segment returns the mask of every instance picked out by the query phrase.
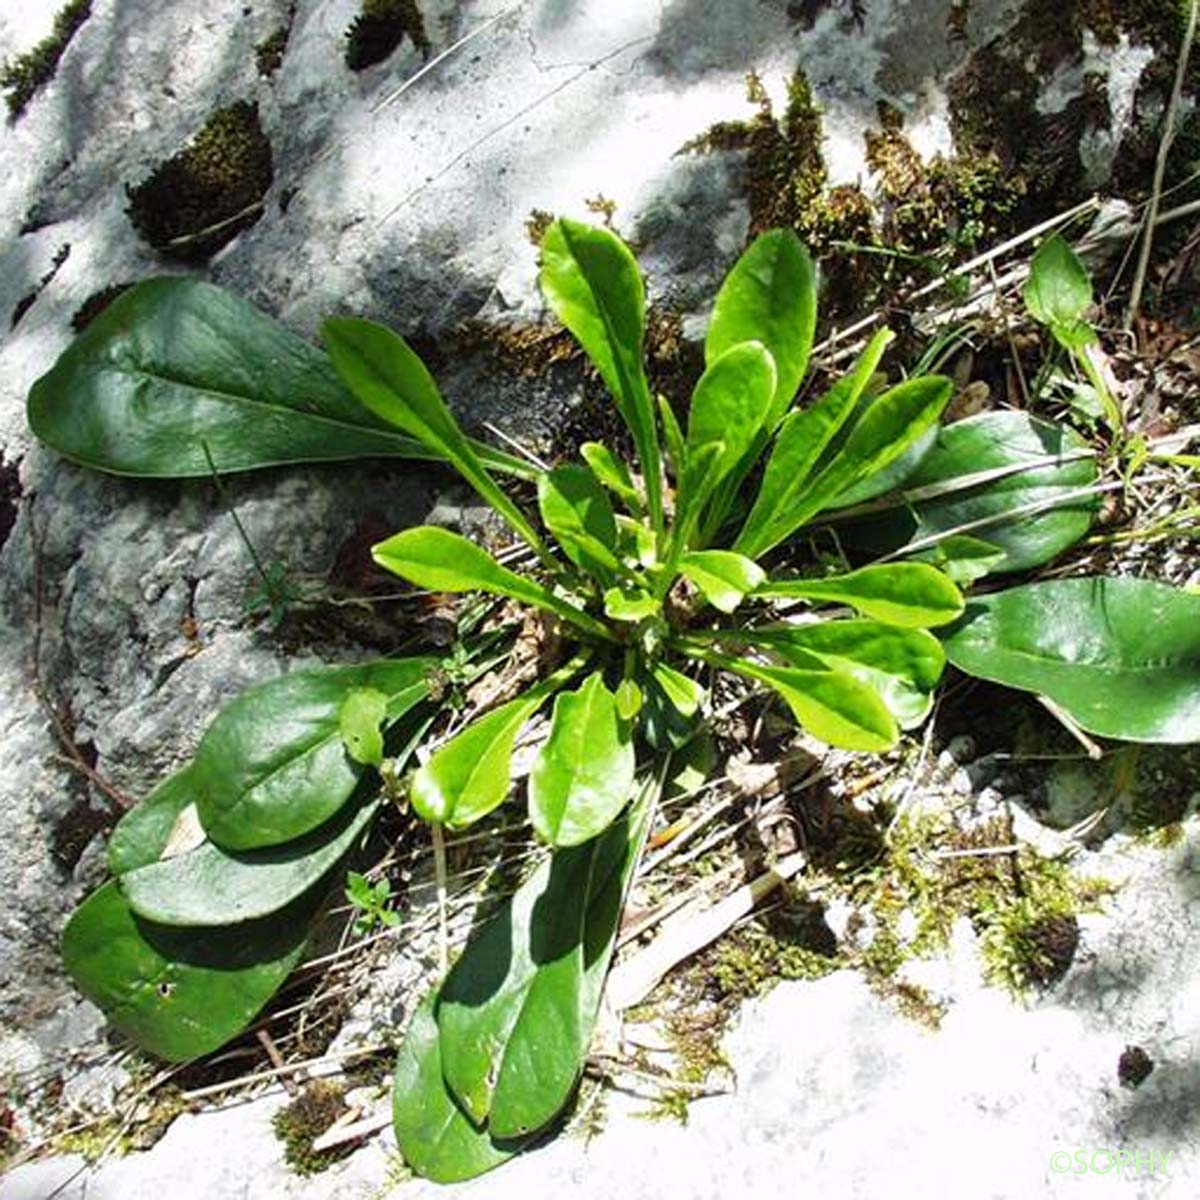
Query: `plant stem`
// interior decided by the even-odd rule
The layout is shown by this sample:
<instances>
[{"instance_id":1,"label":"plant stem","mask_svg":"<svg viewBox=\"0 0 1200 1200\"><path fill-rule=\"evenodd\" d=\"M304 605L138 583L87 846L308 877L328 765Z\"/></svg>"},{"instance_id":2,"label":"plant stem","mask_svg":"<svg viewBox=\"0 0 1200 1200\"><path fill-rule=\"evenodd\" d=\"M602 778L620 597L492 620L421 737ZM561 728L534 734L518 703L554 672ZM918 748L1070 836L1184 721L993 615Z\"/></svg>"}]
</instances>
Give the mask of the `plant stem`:
<instances>
[{"instance_id":1,"label":"plant stem","mask_svg":"<svg viewBox=\"0 0 1200 1200\"><path fill-rule=\"evenodd\" d=\"M266 594L270 595L275 590L266 569L244 527L234 506L227 495L211 454L207 441L201 441L201 447L211 473L213 483L217 491L219 499L231 517L239 535L252 560L254 566L262 581Z\"/></svg>"},{"instance_id":2,"label":"plant stem","mask_svg":"<svg viewBox=\"0 0 1200 1200\"><path fill-rule=\"evenodd\" d=\"M1119 405L1109 389L1101 371L1089 352L1089 348L1085 347L1077 352L1073 352L1073 356L1095 391L1099 399L1114 439L1114 452L1119 454L1124 445L1126 433L1124 415Z\"/></svg>"}]
</instances>

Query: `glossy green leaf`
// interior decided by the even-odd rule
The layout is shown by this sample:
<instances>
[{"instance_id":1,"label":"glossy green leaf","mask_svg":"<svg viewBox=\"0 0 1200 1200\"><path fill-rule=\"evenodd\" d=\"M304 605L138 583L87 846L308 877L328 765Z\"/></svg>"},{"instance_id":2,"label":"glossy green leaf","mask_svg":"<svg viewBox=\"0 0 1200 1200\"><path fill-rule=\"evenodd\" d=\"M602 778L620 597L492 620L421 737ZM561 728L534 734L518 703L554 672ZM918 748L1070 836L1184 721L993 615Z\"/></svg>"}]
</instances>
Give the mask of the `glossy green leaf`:
<instances>
[{"instance_id":1,"label":"glossy green leaf","mask_svg":"<svg viewBox=\"0 0 1200 1200\"><path fill-rule=\"evenodd\" d=\"M535 831L545 842L556 847L576 846L597 836L613 822L632 794L636 758L628 730L619 717L614 697L607 689L601 673L595 672L577 690L556 696L549 735L533 764L529 781L529 809Z\"/></svg>"},{"instance_id":2,"label":"glossy green leaf","mask_svg":"<svg viewBox=\"0 0 1200 1200\"><path fill-rule=\"evenodd\" d=\"M1078 352L1098 342L1098 336L1095 330L1085 321L1081 320L1072 324L1066 325L1060 324L1052 326L1052 331L1055 338L1064 348L1072 352ZM1103 412L1105 406L1100 397L1096 397L1099 406Z\"/></svg>"},{"instance_id":3,"label":"glossy green leaf","mask_svg":"<svg viewBox=\"0 0 1200 1200\"><path fill-rule=\"evenodd\" d=\"M661 612L661 603L648 593L639 589L614 587L606 591L604 595L605 614L613 620L630 623L636 623Z\"/></svg>"},{"instance_id":4,"label":"glossy green leaf","mask_svg":"<svg viewBox=\"0 0 1200 1200\"><path fill-rule=\"evenodd\" d=\"M543 473L538 480L539 507L543 522L571 561L605 580L618 570L619 564L615 551L617 544L617 526L609 497L589 468L575 465L567 465Z\"/></svg>"},{"instance_id":5,"label":"glossy green leaf","mask_svg":"<svg viewBox=\"0 0 1200 1200\"><path fill-rule=\"evenodd\" d=\"M690 719L697 715L706 697L706 692L703 686L695 680L679 671L663 663L657 663L653 669L653 677L674 709L683 717Z\"/></svg>"},{"instance_id":6,"label":"glossy green leaf","mask_svg":"<svg viewBox=\"0 0 1200 1200\"><path fill-rule=\"evenodd\" d=\"M148 1052L170 1061L185 1061L213 1051L241 1032L255 1017L301 959L314 904L307 897L285 914L228 928L171 929L142 919L131 911L116 881L110 881L89 897L74 913L64 929L62 950L65 967L82 992L103 1010L111 1025Z\"/></svg>"},{"instance_id":7,"label":"glossy green leaf","mask_svg":"<svg viewBox=\"0 0 1200 1200\"><path fill-rule=\"evenodd\" d=\"M1085 493L1097 480L1097 466L1085 440L1069 428L1013 411L984 413L944 427L889 510L846 526L843 535L849 543L874 553L895 552L906 546L920 547L945 535L967 535L983 539L1003 553L1003 559L991 568L997 571L1022 571L1049 561L1086 534L1100 506L1100 496Z\"/></svg>"},{"instance_id":8,"label":"glossy green leaf","mask_svg":"<svg viewBox=\"0 0 1200 1200\"><path fill-rule=\"evenodd\" d=\"M835 451L830 460L815 473L810 489L801 502L800 510L791 514L795 529L823 509L836 503L839 497L877 473L885 470L934 426L952 396L953 386L950 380L939 376L924 376L905 381L876 397L849 425L845 440Z\"/></svg>"},{"instance_id":9,"label":"glossy green leaf","mask_svg":"<svg viewBox=\"0 0 1200 1200\"><path fill-rule=\"evenodd\" d=\"M728 669L767 685L787 703L797 721L808 733L832 746L853 751L878 752L891 748L900 737L897 723L874 688L856 678L848 671L827 665L814 655L809 660L798 650L790 655L793 664L786 667L765 666L742 659L725 659L722 664Z\"/></svg>"},{"instance_id":10,"label":"glossy green leaf","mask_svg":"<svg viewBox=\"0 0 1200 1200\"><path fill-rule=\"evenodd\" d=\"M1078 324L1092 303L1093 294L1091 281L1082 263L1062 236L1056 232L1042 244L1032 260L1029 277L1023 289L1023 295L1027 308L1035 320L1052 328L1068 330Z\"/></svg>"},{"instance_id":11,"label":"glossy green leaf","mask_svg":"<svg viewBox=\"0 0 1200 1200\"><path fill-rule=\"evenodd\" d=\"M1002 567L1006 557L1005 552L993 543L967 535L952 535L916 555L941 570L960 586L968 585Z\"/></svg>"},{"instance_id":12,"label":"glossy green leaf","mask_svg":"<svg viewBox=\"0 0 1200 1200\"><path fill-rule=\"evenodd\" d=\"M578 668L578 662L572 662L517 698L478 719L438 749L414 774L410 790L410 798L415 812L424 820L457 829L464 828L490 813L506 799L511 785L511 754L517 734L550 695L566 682Z\"/></svg>"},{"instance_id":13,"label":"glossy green leaf","mask_svg":"<svg viewBox=\"0 0 1200 1200\"><path fill-rule=\"evenodd\" d=\"M579 846L557 851L520 887L509 903L476 934L445 980L437 1009L443 1073L448 1087L478 1125L486 1119L489 1132L496 1137L522 1137L545 1127L568 1102L584 1064L617 931L625 892L647 825L650 809L648 787L637 804L599 837Z\"/></svg>"},{"instance_id":14,"label":"glossy green leaf","mask_svg":"<svg viewBox=\"0 0 1200 1200\"><path fill-rule=\"evenodd\" d=\"M443 1077L442 1050L435 1014L438 992L429 993L414 1012L397 1058L393 1090L393 1124L399 1148L408 1166L417 1174L438 1183L453 1183L478 1176L510 1159L529 1139L504 1141L495 1139L466 1115L447 1086Z\"/></svg>"},{"instance_id":15,"label":"glossy green leaf","mask_svg":"<svg viewBox=\"0 0 1200 1200\"><path fill-rule=\"evenodd\" d=\"M618 686L614 694L614 701L618 717L623 721L632 721L640 712L643 702L643 697L641 689L633 678L624 678Z\"/></svg>"},{"instance_id":16,"label":"glossy green leaf","mask_svg":"<svg viewBox=\"0 0 1200 1200\"><path fill-rule=\"evenodd\" d=\"M511 754L517 733L538 708L544 696L530 698L525 696L504 705L474 722L437 751L415 774L410 791L414 810L425 821L463 828L491 812L506 799L511 785Z\"/></svg>"},{"instance_id":17,"label":"glossy green leaf","mask_svg":"<svg viewBox=\"0 0 1200 1200\"><path fill-rule=\"evenodd\" d=\"M723 757L716 740L710 731L702 730L670 758L668 773L664 783L663 794L665 801L690 799L696 797L717 772L717 768Z\"/></svg>"},{"instance_id":18,"label":"glossy green leaf","mask_svg":"<svg viewBox=\"0 0 1200 1200\"><path fill-rule=\"evenodd\" d=\"M625 463L604 445L588 441L580 447L581 456L602 484L622 501L630 511L636 513L641 510L641 499L635 487L628 468Z\"/></svg>"},{"instance_id":19,"label":"glossy green leaf","mask_svg":"<svg viewBox=\"0 0 1200 1200\"><path fill-rule=\"evenodd\" d=\"M486 551L465 537L439 527L421 526L403 531L372 547L372 556L379 565L420 588L449 593L480 591L506 596L552 612L595 636L607 637L607 631L599 622L547 588L502 566Z\"/></svg>"},{"instance_id":20,"label":"glossy green leaf","mask_svg":"<svg viewBox=\"0 0 1200 1200\"><path fill-rule=\"evenodd\" d=\"M946 624L956 619L963 612L963 599L957 587L946 575L929 565L918 563L900 563L869 566L842 575L819 579L775 580L758 589L758 596L774 598L797 598L812 601L848 604L866 616L892 625L909 628L930 627Z\"/></svg>"},{"instance_id":21,"label":"glossy green leaf","mask_svg":"<svg viewBox=\"0 0 1200 1200\"><path fill-rule=\"evenodd\" d=\"M864 503L889 492L898 490L909 480L936 442L940 431L936 425L929 428L898 458L887 467L861 480L855 486L840 494L829 509L839 509Z\"/></svg>"},{"instance_id":22,"label":"glossy green leaf","mask_svg":"<svg viewBox=\"0 0 1200 1200\"><path fill-rule=\"evenodd\" d=\"M685 540L691 523L720 482L739 464L765 423L775 390L776 372L769 352L760 343L752 342L733 346L708 366L692 396L685 447L686 468L679 483L676 504L677 537Z\"/></svg>"},{"instance_id":23,"label":"glossy green leaf","mask_svg":"<svg viewBox=\"0 0 1200 1200\"><path fill-rule=\"evenodd\" d=\"M127 903L136 914L158 924L173 926L217 926L249 921L275 913L317 884L358 842L378 808L378 801L346 806L328 824L286 844L251 851L229 852L208 841L188 852L129 871L119 878Z\"/></svg>"},{"instance_id":24,"label":"glossy green leaf","mask_svg":"<svg viewBox=\"0 0 1200 1200\"><path fill-rule=\"evenodd\" d=\"M686 552L680 562L680 572L698 588L705 599L721 612L732 613L747 595L766 581L766 573L752 560L734 552L719 550Z\"/></svg>"},{"instance_id":25,"label":"glossy green leaf","mask_svg":"<svg viewBox=\"0 0 1200 1200\"><path fill-rule=\"evenodd\" d=\"M800 625L774 626L738 632L737 637L746 643L769 648L789 662L799 653L802 657L795 665L810 666L814 656L827 665L841 668L876 692L902 729L913 728L924 720L931 708L933 690L939 681L945 662L945 654L937 638L923 629L900 629L872 620L856 619L818 622Z\"/></svg>"},{"instance_id":26,"label":"glossy green leaf","mask_svg":"<svg viewBox=\"0 0 1200 1200\"><path fill-rule=\"evenodd\" d=\"M246 690L220 712L200 742L191 772L201 823L212 842L233 851L283 844L321 826L349 800L365 770L347 753L341 732L340 711L347 694L357 689L375 689L388 697L388 721L394 722L428 696L426 678L438 660L424 657L388 660L294 672Z\"/></svg>"},{"instance_id":27,"label":"glossy green leaf","mask_svg":"<svg viewBox=\"0 0 1200 1200\"><path fill-rule=\"evenodd\" d=\"M322 335L335 369L360 402L376 415L400 429L450 463L500 516L540 555L546 555L541 540L525 516L492 479L449 410L423 362L400 336L379 324L359 319L330 319L322 325Z\"/></svg>"},{"instance_id":28,"label":"glossy green leaf","mask_svg":"<svg viewBox=\"0 0 1200 1200\"><path fill-rule=\"evenodd\" d=\"M436 457L412 438L401 436L365 408L341 384L326 355L232 293L191 277L165 277L142 281L117 298L66 349L50 371L33 385L28 399L28 420L36 436L77 463L117 474L150 477L207 477L211 471L203 449L207 445L217 472L225 473L286 464L379 457L428 458ZM507 469L521 465L507 455L489 453L490 464Z\"/></svg>"},{"instance_id":29,"label":"glossy green leaf","mask_svg":"<svg viewBox=\"0 0 1200 1200\"><path fill-rule=\"evenodd\" d=\"M626 245L610 231L563 218L552 223L542 241L540 283L545 299L564 325L572 332L598 370L632 434L641 463L652 521L657 529L662 525L662 480L654 410L644 369L645 291L638 264Z\"/></svg>"},{"instance_id":30,"label":"glossy green leaf","mask_svg":"<svg viewBox=\"0 0 1200 1200\"><path fill-rule=\"evenodd\" d=\"M145 799L122 816L109 837L107 848L109 869L116 876L158 860L171 840L183 813L195 815L197 796L190 764L161 781Z\"/></svg>"},{"instance_id":31,"label":"glossy green leaf","mask_svg":"<svg viewBox=\"0 0 1200 1200\"><path fill-rule=\"evenodd\" d=\"M617 519L620 549L623 556L634 561L642 567L651 567L658 561L657 550L657 540L652 530L642 521L619 515Z\"/></svg>"},{"instance_id":32,"label":"glossy green leaf","mask_svg":"<svg viewBox=\"0 0 1200 1200\"><path fill-rule=\"evenodd\" d=\"M699 707L704 695L702 688L680 672L658 663L651 674L642 677L643 704L639 714L638 727L639 738L655 751L663 753L680 749L695 737L699 721Z\"/></svg>"},{"instance_id":33,"label":"glossy green leaf","mask_svg":"<svg viewBox=\"0 0 1200 1200\"><path fill-rule=\"evenodd\" d=\"M667 398L660 395L658 399L658 406L663 433L663 438L670 467L677 484L683 479L687 461L687 454L684 436L673 408Z\"/></svg>"},{"instance_id":34,"label":"glossy green leaf","mask_svg":"<svg viewBox=\"0 0 1200 1200\"><path fill-rule=\"evenodd\" d=\"M1065 710L1080 727L1094 735L1142 742L1182 744L1200 742L1200 597L1162 584L1131 578L1077 578L1034 583L971 599L961 620L942 635L949 660L962 671L1012 687L1043 695Z\"/></svg>"},{"instance_id":35,"label":"glossy green leaf","mask_svg":"<svg viewBox=\"0 0 1200 1200\"><path fill-rule=\"evenodd\" d=\"M777 229L761 235L746 250L725 279L718 294L705 343L706 363L711 366L732 347L745 342L760 342L770 353L778 373L765 424L768 431L776 426L789 407L807 370L816 326L816 288L815 269L808 250L791 230Z\"/></svg>"},{"instance_id":36,"label":"glossy green leaf","mask_svg":"<svg viewBox=\"0 0 1200 1200\"><path fill-rule=\"evenodd\" d=\"M779 429L773 450L767 462L759 492L733 548L754 559L785 539L800 526L793 520L793 513L800 509L809 490L814 469L855 411L892 336L888 330L876 334L859 360L852 374L842 379L812 407L790 413Z\"/></svg>"},{"instance_id":37,"label":"glossy green leaf","mask_svg":"<svg viewBox=\"0 0 1200 1200\"><path fill-rule=\"evenodd\" d=\"M387 717L389 697L375 688L357 688L348 693L339 710L339 732L347 752L354 761L366 766L378 766L383 759L384 745L382 726Z\"/></svg>"}]
</instances>

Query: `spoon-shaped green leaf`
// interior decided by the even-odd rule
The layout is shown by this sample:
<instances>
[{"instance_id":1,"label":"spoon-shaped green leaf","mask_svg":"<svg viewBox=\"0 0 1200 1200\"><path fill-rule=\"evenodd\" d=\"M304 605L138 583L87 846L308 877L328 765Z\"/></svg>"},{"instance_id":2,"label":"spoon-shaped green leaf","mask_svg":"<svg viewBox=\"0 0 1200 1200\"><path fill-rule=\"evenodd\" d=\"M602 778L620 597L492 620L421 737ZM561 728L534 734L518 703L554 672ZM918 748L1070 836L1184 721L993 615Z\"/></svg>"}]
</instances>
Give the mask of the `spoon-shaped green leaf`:
<instances>
[{"instance_id":1,"label":"spoon-shaped green leaf","mask_svg":"<svg viewBox=\"0 0 1200 1200\"><path fill-rule=\"evenodd\" d=\"M758 589L757 596L776 599L789 598L848 604L867 616L891 625L910 628L932 627L950 623L961 615L964 602L960 591L950 578L934 567L920 563L896 563L868 566L842 575L819 579L788 579L771 581Z\"/></svg>"},{"instance_id":2,"label":"spoon-shaped green leaf","mask_svg":"<svg viewBox=\"0 0 1200 1200\"><path fill-rule=\"evenodd\" d=\"M535 830L542 839L556 847L575 846L598 835L612 822L631 796L636 758L628 730L618 716L614 698L605 685L601 673L592 673L577 690L560 694L555 701L549 736L535 760L529 780L529 808Z\"/></svg>"}]
</instances>

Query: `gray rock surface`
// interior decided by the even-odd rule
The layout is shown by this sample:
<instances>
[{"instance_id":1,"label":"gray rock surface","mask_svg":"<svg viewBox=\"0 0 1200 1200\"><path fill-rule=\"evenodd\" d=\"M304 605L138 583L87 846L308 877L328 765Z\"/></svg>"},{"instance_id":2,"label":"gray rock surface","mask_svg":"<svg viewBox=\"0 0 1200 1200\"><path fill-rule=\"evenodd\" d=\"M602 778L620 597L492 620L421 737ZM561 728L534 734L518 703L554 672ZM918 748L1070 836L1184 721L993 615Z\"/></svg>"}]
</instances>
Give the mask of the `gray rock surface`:
<instances>
[{"instance_id":1,"label":"gray rock surface","mask_svg":"<svg viewBox=\"0 0 1200 1200\"><path fill-rule=\"evenodd\" d=\"M58 967L57 940L69 910L99 877L111 800L66 765L35 683L102 778L135 798L188 754L216 707L249 682L322 657L346 657L344 646L308 644L298 660L242 611L254 569L210 483L140 484L79 471L33 441L24 420L25 391L70 340L69 318L99 287L181 267L158 258L128 222L126 192L192 136L217 106L253 99L273 148L275 179L260 220L200 269L307 334L333 312L374 316L435 344L468 318L492 326L541 316L525 223L533 208L587 216L586 201L601 194L617 204L617 226L637 242L654 296L680 312L694 335L719 279L742 245L749 220L738 154L675 158L678 147L717 120L746 117L743 76L756 68L781 106L785 78L803 68L823 109L830 181L867 180L862 142L885 98L905 111L910 139L926 155L951 146L946 76L1017 19L1019 0L974 0L964 42L947 35L948 0L868 0L863 30L853 29L848 4L831 4L802 32L784 0L428 1L420 4L435 57L474 35L443 60L427 63L409 42L382 64L354 75L341 58L353 0L299 0L281 69L269 80L256 73L253 47L287 18L287 2L96 0L50 83L0 136L0 320L31 294L66 245L71 251L0 346L0 462L20 467L17 519L0 552L0 1074L17 1099L58 1075L69 1080L108 1061L97 1011L79 1001ZM930 1195L1053 1196L1045 1163L1058 1146L1146 1143L1195 1151L1187 1096L1194 1095L1196 904L1192 867L1139 867L1125 946L1115 916L1088 936L1107 949L1104 972L1077 967L1054 1003L1027 1014L978 989L961 997L939 1039L914 1031L849 977L784 988L749 1010L731 1048L743 1084L737 1097L697 1103L689 1131L619 1117L589 1152L568 1141L465 1190L543 1195L591 1179L600 1195L789 1195L814 1182L834 1195L877 1196L910 1176ZM153 1153L106 1166L60 1193L87 1197L375 1195L387 1174L379 1143L316 1184L286 1179L266 1123L275 1101L182 1119ZM450 483L434 471L366 466L273 472L226 485L253 541L296 575L321 579L358 519L373 510L397 528L438 506ZM578 376L519 383L451 350L438 368L449 399L466 413L544 444L581 405ZM1079 95L1089 69L1104 75L1113 121L1092 140L1087 169L1099 181L1121 137L1148 51L1123 39L1048 79L1042 107L1052 113ZM52 6L0 0L0 54L21 53L50 29ZM1136 1095L1115 1091L1113 1056L1123 1038L1141 1039L1164 1065ZM54 1161L20 1169L0 1185L4 1198L46 1196L75 1166ZM1153 1181L1121 1195L1168 1195ZM1088 1178L1092 1195L1112 1182Z\"/></svg>"}]
</instances>

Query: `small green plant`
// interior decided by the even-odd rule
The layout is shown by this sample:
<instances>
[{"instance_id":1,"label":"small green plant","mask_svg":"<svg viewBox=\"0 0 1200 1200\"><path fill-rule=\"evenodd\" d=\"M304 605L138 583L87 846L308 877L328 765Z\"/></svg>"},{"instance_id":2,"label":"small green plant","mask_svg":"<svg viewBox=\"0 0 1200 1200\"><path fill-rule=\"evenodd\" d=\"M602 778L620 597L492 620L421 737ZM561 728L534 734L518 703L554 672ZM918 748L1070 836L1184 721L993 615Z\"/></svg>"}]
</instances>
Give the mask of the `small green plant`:
<instances>
[{"instance_id":1,"label":"small green plant","mask_svg":"<svg viewBox=\"0 0 1200 1200\"><path fill-rule=\"evenodd\" d=\"M1127 431L1124 414L1108 386L1094 352L1099 340L1095 330L1083 317L1092 305L1093 287L1085 267L1063 237L1057 233L1044 242L1033 259L1024 294L1027 309L1034 319L1046 326L1082 372L1086 381L1063 380L1070 407L1088 424L1101 417L1108 426L1114 453L1121 458L1127 480L1149 460L1194 468L1200 466L1200 456L1153 452L1142 435Z\"/></svg>"},{"instance_id":2,"label":"small green plant","mask_svg":"<svg viewBox=\"0 0 1200 1200\"><path fill-rule=\"evenodd\" d=\"M1085 267L1063 237L1055 233L1043 243L1033 258L1023 294L1027 309L1034 319L1048 328L1057 343L1064 349L1086 378L1091 390L1082 398L1083 411L1090 416L1094 411L1093 403L1105 421L1118 450L1125 437L1125 417L1093 355L1098 339L1095 329L1084 317L1093 304L1093 287Z\"/></svg>"},{"instance_id":3,"label":"small green plant","mask_svg":"<svg viewBox=\"0 0 1200 1200\"><path fill-rule=\"evenodd\" d=\"M354 925L354 932L361 937L380 928L395 928L401 924L401 915L389 906L392 899L391 883L384 877L372 883L360 872L348 871L345 892L346 899L358 912Z\"/></svg>"},{"instance_id":4,"label":"small green plant","mask_svg":"<svg viewBox=\"0 0 1200 1200\"><path fill-rule=\"evenodd\" d=\"M42 438L79 462L129 475L186 477L290 462L389 456L449 462L524 544L525 564L506 564L461 535L431 525L403 530L373 547L375 562L421 590L498 597L555 623L564 651L522 692L441 733L474 664L469 649L294 672L251 688L218 713L191 761L121 820L108 845L113 879L85 900L66 927L63 954L71 975L119 1029L162 1058L193 1059L242 1032L303 956L307 927L383 803L403 797L442 851L444 834L481 822L513 796L512 752L522 728L549 706L548 732L522 790L544 857L416 1007L397 1061L393 1112L400 1150L416 1172L442 1182L479 1175L542 1136L571 1100L583 1069L622 912L671 762L702 730L716 682L773 696L811 736L852 751L883 752L926 718L947 655L963 669L1047 696L1092 733L1154 741L1200 739L1200 599L1138 580L1055 580L964 599L957 584L1043 564L1086 533L1097 506L1095 455L1069 430L1016 413L991 413L939 429L951 382L923 373L891 384L879 371L890 333L877 333L849 372L808 404L796 405L816 331L816 275L809 253L790 230L762 234L739 259L718 293L704 347L706 365L682 420L667 399L651 395L644 364L646 293L633 255L613 232L559 219L542 237L542 293L597 368L631 434L636 460L589 442L578 461L541 470L466 438L421 360L397 334L367 320L328 320L324 355L226 293L192 279L151 279L117 298L30 391L29 422ZM866 564L796 562L804 534L836 521L839 540ZM346 891L363 918L389 923L388 894L362 882ZM496 472L527 478L536 488L535 516L498 483Z\"/></svg>"}]
</instances>

